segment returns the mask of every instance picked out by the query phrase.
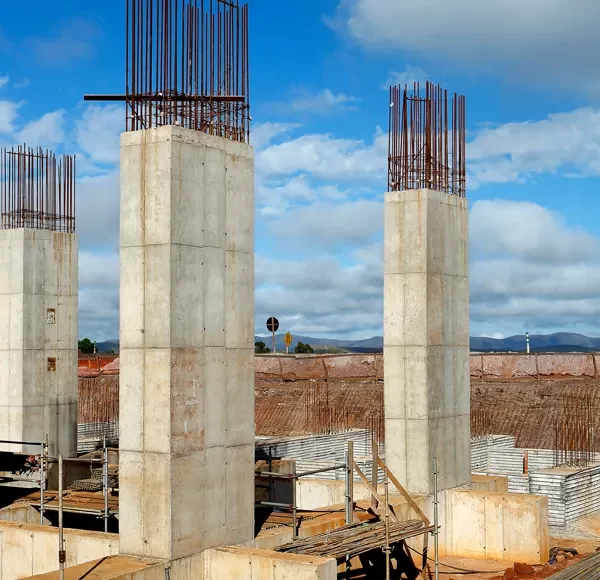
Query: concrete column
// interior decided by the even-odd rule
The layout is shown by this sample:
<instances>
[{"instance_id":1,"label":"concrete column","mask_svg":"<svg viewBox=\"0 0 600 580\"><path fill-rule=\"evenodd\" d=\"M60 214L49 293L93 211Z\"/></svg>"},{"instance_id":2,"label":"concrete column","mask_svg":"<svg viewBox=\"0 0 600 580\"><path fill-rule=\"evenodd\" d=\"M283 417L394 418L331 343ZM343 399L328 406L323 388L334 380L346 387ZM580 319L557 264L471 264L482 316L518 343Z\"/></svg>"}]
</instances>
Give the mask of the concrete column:
<instances>
[{"instance_id":1,"label":"concrete column","mask_svg":"<svg viewBox=\"0 0 600 580\"><path fill-rule=\"evenodd\" d=\"M75 234L23 228L0 230L0 360L0 439L7 440L42 442L48 434L49 452L53 457L60 453L68 457L76 456L77 434L77 376L78 280L77 239ZM0 445L2 451L37 453L40 449L16 445Z\"/></svg>"},{"instance_id":2,"label":"concrete column","mask_svg":"<svg viewBox=\"0 0 600 580\"><path fill-rule=\"evenodd\" d=\"M440 490L452 488L470 483L470 410L468 256L468 215L466 199L431 190L410 190L401 192L387 192L385 198L384 287L384 384L386 444L386 457L390 468L411 493L427 494L433 490L433 459L437 456Z\"/></svg>"},{"instance_id":3,"label":"concrete column","mask_svg":"<svg viewBox=\"0 0 600 580\"><path fill-rule=\"evenodd\" d=\"M254 249L253 150L250 146L175 126L168 126L121 135L120 417L120 553L173 559L188 556L212 547L252 540L254 532Z\"/></svg>"}]
</instances>

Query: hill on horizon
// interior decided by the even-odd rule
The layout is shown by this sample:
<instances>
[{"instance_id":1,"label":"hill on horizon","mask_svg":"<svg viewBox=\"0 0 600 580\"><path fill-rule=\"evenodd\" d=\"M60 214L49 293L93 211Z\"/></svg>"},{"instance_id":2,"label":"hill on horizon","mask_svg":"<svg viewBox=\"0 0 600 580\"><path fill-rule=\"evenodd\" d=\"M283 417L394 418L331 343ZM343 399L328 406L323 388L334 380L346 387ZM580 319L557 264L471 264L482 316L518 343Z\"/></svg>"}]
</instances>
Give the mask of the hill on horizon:
<instances>
[{"instance_id":1,"label":"hill on horizon","mask_svg":"<svg viewBox=\"0 0 600 580\"><path fill-rule=\"evenodd\" d=\"M530 335L530 346L532 352L585 352L600 351L600 338L589 337L583 334L560 332L561 333ZM377 336L360 340L349 340L313 337L292 334L293 340L290 350L291 353L298 342L309 343L313 348L318 347L324 348L331 347L344 351L365 353L374 352L381 352L383 348L383 337ZM525 335L516 335L505 338L471 337L470 342L471 351L488 352L525 351L526 345ZM96 346L99 354L113 350L118 353L119 347L119 339L113 339L108 341L98 342ZM276 348L278 352L285 352L284 337L285 333L278 333L276 337ZM262 341L271 349L271 336L255 336L255 341Z\"/></svg>"}]
</instances>

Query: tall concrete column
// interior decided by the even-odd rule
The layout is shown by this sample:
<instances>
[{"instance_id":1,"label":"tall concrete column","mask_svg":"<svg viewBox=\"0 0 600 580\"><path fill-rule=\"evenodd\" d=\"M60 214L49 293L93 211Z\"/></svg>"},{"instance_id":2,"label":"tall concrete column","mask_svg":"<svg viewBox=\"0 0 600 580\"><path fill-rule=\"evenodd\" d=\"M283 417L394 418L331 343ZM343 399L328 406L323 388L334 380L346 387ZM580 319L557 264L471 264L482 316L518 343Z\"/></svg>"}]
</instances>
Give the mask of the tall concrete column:
<instances>
[{"instance_id":1,"label":"tall concrete column","mask_svg":"<svg viewBox=\"0 0 600 580\"><path fill-rule=\"evenodd\" d=\"M75 234L25 228L0 230L0 363L0 440L43 442L47 434L50 455L61 453L68 457L76 456L77 434L77 380L78 280L77 239ZM18 445L0 445L0 450L7 451L37 453L39 449Z\"/></svg>"},{"instance_id":2,"label":"tall concrete column","mask_svg":"<svg viewBox=\"0 0 600 580\"><path fill-rule=\"evenodd\" d=\"M254 532L254 330L253 149L247 145L176 126L167 126L121 135L120 427L120 553L172 559L187 556L215 546L252 540Z\"/></svg>"},{"instance_id":3,"label":"tall concrete column","mask_svg":"<svg viewBox=\"0 0 600 580\"><path fill-rule=\"evenodd\" d=\"M386 457L390 468L411 493L427 494L433 491L433 458L437 457L440 491L470 483L470 411L469 344L468 243L468 215L466 199L436 191L424 189L385 193L384 287L384 378Z\"/></svg>"}]
</instances>

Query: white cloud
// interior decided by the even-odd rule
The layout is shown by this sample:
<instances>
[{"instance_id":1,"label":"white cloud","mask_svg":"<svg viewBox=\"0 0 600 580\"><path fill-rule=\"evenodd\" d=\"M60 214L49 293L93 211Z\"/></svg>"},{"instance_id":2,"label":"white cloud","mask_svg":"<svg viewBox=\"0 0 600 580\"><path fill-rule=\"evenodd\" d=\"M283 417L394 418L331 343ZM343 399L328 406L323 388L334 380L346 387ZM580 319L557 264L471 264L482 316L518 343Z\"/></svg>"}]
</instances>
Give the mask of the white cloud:
<instances>
[{"instance_id":1,"label":"white cloud","mask_svg":"<svg viewBox=\"0 0 600 580\"><path fill-rule=\"evenodd\" d=\"M8 84L9 80L9 77L7 76L0 76L0 88Z\"/></svg>"},{"instance_id":2,"label":"white cloud","mask_svg":"<svg viewBox=\"0 0 600 580\"><path fill-rule=\"evenodd\" d=\"M388 91L391 85L407 85L411 86L416 82L423 82L427 80L427 76L424 70L419 67L407 66L403 72L390 72L386 80L382 85L381 88Z\"/></svg>"},{"instance_id":3,"label":"white cloud","mask_svg":"<svg viewBox=\"0 0 600 580\"><path fill-rule=\"evenodd\" d=\"M501 183L525 180L530 174L560 172L569 176L581 176L600 175L600 109L585 107L570 112L551 114L545 120L519 123L509 123L499 126L478 131L467 145L469 181L469 187L476 187L484 183Z\"/></svg>"},{"instance_id":4,"label":"white cloud","mask_svg":"<svg viewBox=\"0 0 600 580\"><path fill-rule=\"evenodd\" d=\"M279 215L288 209L292 203L312 202L319 200L342 201L348 196L348 192L338 188L337 184L312 184L307 174L303 173L282 181L270 182L259 177L256 181L256 204L259 212L263 215Z\"/></svg>"},{"instance_id":5,"label":"white cloud","mask_svg":"<svg viewBox=\"0 0 600 580\"><path fill-rule=\"evenodd\" d=\"M14 129L14 123L18 116L18 112L20 107L19 103L8 101L0 101L0 133L11 133Z\"/></svg>"},{"instance_id":6,"label":"white cloud","mask_svg":"<svg viewBox=\"0 0 600 580\"><path fill-rule=\"evenodd\" d=\"M310 93L303 94L294 99L285 107L289 112L296 113L308 112L311 113L330 113L336 111L351 111L357 109L356 103L359 101L356 98L342 93L336 94L329 89L325 89L317 93L312 94Z\"/></svg>"},{"instance_id":7,"label":"white cloud","mask_svg":"<svg viewBox=\"0 0 600 580\"><path fill-rule=\"evenodd\" d=\"M446 61L479 65L482 70L501 73L523 81L540 82L573 90L600 94L600 62L588 56L599 52L600 42L596 24L600 18L600 4L595 0L578 0L575 8L572 0L506 0L502 2L474 2L470 0L420 0L341 0L334 25L346 31L364 45L388 51L405 50Z\"/></svg>"},{"instance_id":8,"label":"white cloud","mask_svg":"<svg viewBox=\"0 0 600 580\"><path fill-rule=\"evenodd\" d=\"M118 249L119 235L119 172L115 169L113 172L99 176L79 177L77 183L77 206L76 227L78 232L80 247L84 249Z\"/></svg>"},{"instance_id":9,"label":"white cloud","mask_svg":"<svg viewBox=\"0 0 600 580\"><path fill-rule=\"evenodd\" d=\"M383 222L383 207L380 202L368 200L358 200L344 203L316 202L309 206L297 209L293 212L289 212L271 224L271 231L282 238L294 238L305 247L328 248L367 244L375 235L380 233Z\"/></svg>"},{"instance_id":10,"label":"white cloud","mask_svg":"<svg viewBox=\"0 0 600 580\"><path fill-rule=\"evenodd\" d=\"M566 224L561 216L534 203L501 201L478 201L473 206L470 217L471 268L470 273L471 315L475 328L494 329L525 327L545 332L557 330L571 331L578 329L594 334L600 312L600 299L596 290L600 285L600 239Z\"/></svg>"},{"instance_id":11,"label":"white cloud","mask_svg":"<svg viewBox=\"0 0 600 580\"><path fill-rule=\"evenodd\" d=\"M293 123L280 123L266 122L253 125L251 133L251 143L256 149L260 149L266 146L276 137L299 127L300 125Z\"/></svg>"},{"instance_id":12,"label":"white cloud","mask_svg":"<svg viewBox=\"0 0 600 580\"><path fill-rule=\"evenodd\" d=\"M361 140L347 139L338 139L329 134L309 134L275 145L271 145L256 155L256 173L272 176L290 175L299 172L307 172L317 179L345 182L368 182L375 185L384 183L386 179L387 154L388 140L387 135L378 128L370 145Z\"/></svg>"},{"instance_id":13,"label":"white cloud","mask_svg":"<svg viewBox=\"0 0 600 580\"><path fill-rule=\"evenodd\" d=\"M63 110L58 110L44 115L40 118L25 125L15 136L18 141L26 143L29 147L54 145L61 143L65 140L65 120L66 112Z\"/></svg>"},{"instance_id":14,"label":"white cloud","mask_svg":"<svg viewBox=\"0 0 600 580\"><path fill-rule=\"evenodd\" d=\"M256 256L256 308L257 332L264 332L263 320L276 313L283 328L289 328L292 332L317 336L334 333L346 337L364 338L377 332L382 320L382 263L381 246L375 246L370 253L376 258L365 263L346 266L333 257L327 256L299 261L279 261L261 256Z\"/></svg>"},{"instance_id":15,"label":"white cloud","mask_svg":"<svg viewBox=\"0 0 600 580\"><path fill-rule=\"evenodd\" d=\"M123 107L116 105L109 105L105 106L91 105L85 109L81 118L75 124L75 134L78 145L91 161L102 164L116 164L119 160L119 135L123 131L125 122Z\"/></svg>"},{"instance_id":16,"label":"white cloud","mask_svg":"<svg viewBox=\"0 0 600 580\"><path fill-rule=\"evenodd\" d=\"M31 79L26 78L21 81L14 84L13 87L16 89L21 89L29 87L31 83Z\"/></svg>"}]
</instances>

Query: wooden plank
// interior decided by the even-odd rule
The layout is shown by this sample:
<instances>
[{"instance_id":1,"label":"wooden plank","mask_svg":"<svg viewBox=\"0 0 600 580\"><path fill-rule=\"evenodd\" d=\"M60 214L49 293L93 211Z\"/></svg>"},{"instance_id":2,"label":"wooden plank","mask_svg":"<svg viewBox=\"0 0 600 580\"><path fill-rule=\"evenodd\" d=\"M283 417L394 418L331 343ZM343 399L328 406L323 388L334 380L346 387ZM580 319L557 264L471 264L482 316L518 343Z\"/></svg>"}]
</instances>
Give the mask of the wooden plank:
<instances>
[{"instance_id":1,"label":"wooden plank","mask_svg":"<svg viewBox=\"0 0 600 580\"><path fill-rule=\"evenodd\" d=\"M381 468L385 471L388 477L401 494L406 500L410 506L424 522L426 526L430 526L430 522L427 517L423 512L418 506L414 500L407 491L403 487L398 480L383 461L378 456L378 463Z\"/></svg>"},{"instance_id":2,"label":"wooden plank","mask_svg":"<svg viewBox=\"0 0 600 580\"><path fill-rule=\"evenodd\" d=\"M378 493L373 487L367 478L355 462L353 460L353 467L363 482L367 487L380 504L385 505L384 501ZM399 521L393 510L394 509L390 509L390 514L392 518L395 522L399 522Z\"/></svg>"}]
</instances>

